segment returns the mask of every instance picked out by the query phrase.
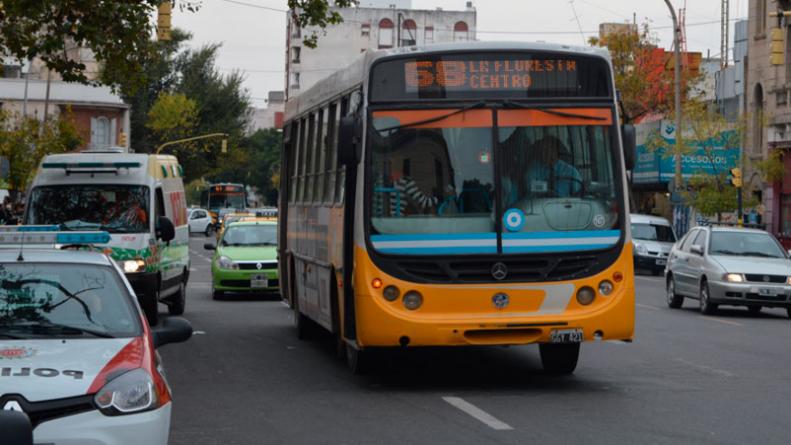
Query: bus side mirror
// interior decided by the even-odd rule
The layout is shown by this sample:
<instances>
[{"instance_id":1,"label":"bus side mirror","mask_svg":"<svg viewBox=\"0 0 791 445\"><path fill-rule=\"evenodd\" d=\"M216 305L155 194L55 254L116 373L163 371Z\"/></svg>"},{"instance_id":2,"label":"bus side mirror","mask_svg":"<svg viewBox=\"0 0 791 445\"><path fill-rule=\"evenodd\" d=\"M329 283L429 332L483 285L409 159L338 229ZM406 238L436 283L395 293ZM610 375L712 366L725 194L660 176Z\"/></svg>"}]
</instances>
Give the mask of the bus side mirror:
<instances>
[{"instance_id":1,"label":"bus side mirror","mask_svg":"<svg viewBox=\"0 0 791 445\"><path fill-rule=\"evenodd\" d=\"M359 141L357 136L358 124L358 120L352 116L341 117L338 135L338 159L339 165L353 165L358 163L360 159Z\"/></svg>"},{"instance_id":2,"label":"bus side mirror","mask_svg":"<svg viewBox=\"0 0 791 445\"><path fill-rule=\"evenodd\" d=\"M175 238L175 227L172 221L168 218L164 216L160 216L157 221L156 226L156 237L161 240L165 242L169 242Z\"/></svg>"},{"instance_id":3,"label":"bus side mirror","mask_svg":"<svg viewBox=\"0 0 791 445\"><path fill-rule=\"evenodd\" d=\"M630 124L624 124L621 128L625 164L627 170L632 170L634 166L634 160L636 148L636 131L634 125Z\"/></svg>"}]
</instances>

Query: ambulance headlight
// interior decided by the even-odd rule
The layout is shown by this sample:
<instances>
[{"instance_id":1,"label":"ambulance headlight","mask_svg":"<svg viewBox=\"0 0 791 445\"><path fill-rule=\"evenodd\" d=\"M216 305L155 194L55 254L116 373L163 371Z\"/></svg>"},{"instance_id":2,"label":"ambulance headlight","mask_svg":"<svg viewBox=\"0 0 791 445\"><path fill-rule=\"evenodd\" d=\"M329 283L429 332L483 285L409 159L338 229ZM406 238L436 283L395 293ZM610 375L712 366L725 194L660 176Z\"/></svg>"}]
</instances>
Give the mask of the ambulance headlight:
<instances>
[{"instance_id":1,"label":"ambulance headlight","mask_svg":"<svg viewBox=\"0 0 791 445\"><path fill-rule=\"evenodd\" d=\"M125 273L134 273L141 272L145 270L146 262L142 259L136 259L130 260L121 261L121 265Z\"/></svg>"},{"instance_id":2,"label":"ambulance headlight","mask_svg":"<svg viewBox=\"0 0 791 445\"><path fill-rule=\"evenodd\" d=\"M158 398L152 378L144 369L139 368L123 374L110 381L94 395L94 401L104 415L122 415L140 412L157 408L158 404Z\"/></svg>"}]
</instances>

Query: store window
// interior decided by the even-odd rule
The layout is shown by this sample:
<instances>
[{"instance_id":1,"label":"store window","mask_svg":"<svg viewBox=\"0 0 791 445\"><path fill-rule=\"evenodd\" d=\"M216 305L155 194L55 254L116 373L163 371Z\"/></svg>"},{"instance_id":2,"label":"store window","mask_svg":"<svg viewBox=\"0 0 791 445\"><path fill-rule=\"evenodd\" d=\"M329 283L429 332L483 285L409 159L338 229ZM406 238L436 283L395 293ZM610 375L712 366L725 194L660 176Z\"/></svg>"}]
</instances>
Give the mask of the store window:
<instances>
[{"instance_id":1,"label":"store window","mask_svg":"<svg viewBox=\"0 0 791 445\"><path fill-rule=\"evenodd\" d=\"M389 19L385 18L379 22L379 33L378 48L389 48L393 47L394 35L394 26L393 22Z\"/></svg>"}]
</instances>

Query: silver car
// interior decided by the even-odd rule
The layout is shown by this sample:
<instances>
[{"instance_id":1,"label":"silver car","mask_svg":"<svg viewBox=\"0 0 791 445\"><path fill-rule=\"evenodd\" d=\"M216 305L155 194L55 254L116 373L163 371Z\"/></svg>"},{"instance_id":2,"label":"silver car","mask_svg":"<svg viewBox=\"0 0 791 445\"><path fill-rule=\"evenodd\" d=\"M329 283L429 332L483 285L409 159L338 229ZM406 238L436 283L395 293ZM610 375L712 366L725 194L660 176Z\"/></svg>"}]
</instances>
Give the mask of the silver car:
<instances>
[{"instance_id":1,"label":"silver car","mask_svg":"<svg viewBox=\"0 0 791 445\"><path fill-rule=\"evenodd\" d=\"M685 297L699 300L700 310L703 314L712 314L721 305L746 306L751 313L757 313L764 307L783 307L791 318L791 261L788 254L774 237L765 231L752 229L717 227L696 227L686 234L671 250L665 274L668 306L672 308L680 308Z\"/></svg>"}]
</instances>

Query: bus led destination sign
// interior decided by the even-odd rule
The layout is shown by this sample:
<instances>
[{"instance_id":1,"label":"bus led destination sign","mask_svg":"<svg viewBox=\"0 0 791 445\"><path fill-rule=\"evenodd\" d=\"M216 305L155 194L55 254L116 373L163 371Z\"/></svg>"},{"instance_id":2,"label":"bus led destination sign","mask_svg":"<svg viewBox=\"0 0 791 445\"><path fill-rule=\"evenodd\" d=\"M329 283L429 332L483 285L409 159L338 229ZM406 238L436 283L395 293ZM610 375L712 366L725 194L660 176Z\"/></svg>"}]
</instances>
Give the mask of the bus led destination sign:
<instances>
[{"instance_id":1,"label":"bus led destination sign","mask_svg":"<svg viewBox=\"0 0 791 445\"><path fill-rule=\"evenodd\" d=\"M419 61L411 61L404 64L406 92L414 92L423 89L440 88L466 90L509 90L529 89L533 84L535 79L565 83L576 82L577 61L566 59L522 60L496 59L495 60Z\"/></svg>"}]
</instances>

